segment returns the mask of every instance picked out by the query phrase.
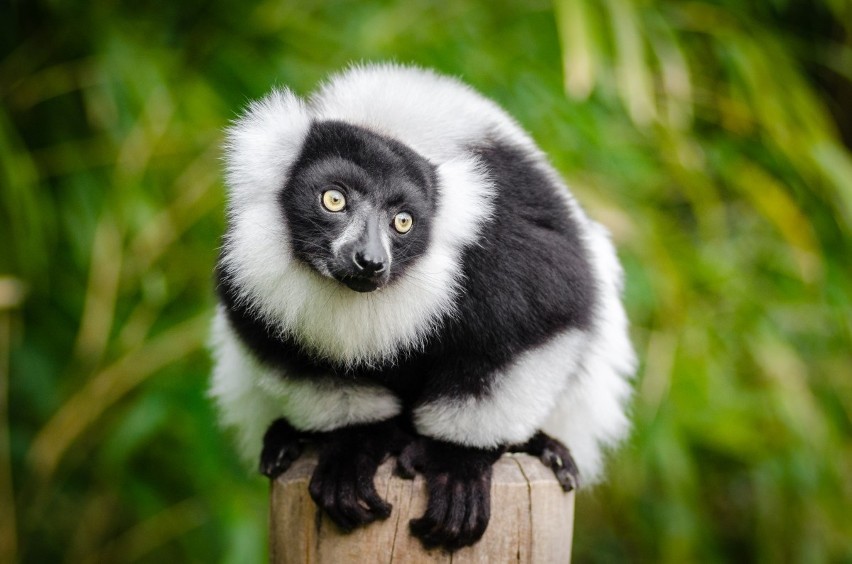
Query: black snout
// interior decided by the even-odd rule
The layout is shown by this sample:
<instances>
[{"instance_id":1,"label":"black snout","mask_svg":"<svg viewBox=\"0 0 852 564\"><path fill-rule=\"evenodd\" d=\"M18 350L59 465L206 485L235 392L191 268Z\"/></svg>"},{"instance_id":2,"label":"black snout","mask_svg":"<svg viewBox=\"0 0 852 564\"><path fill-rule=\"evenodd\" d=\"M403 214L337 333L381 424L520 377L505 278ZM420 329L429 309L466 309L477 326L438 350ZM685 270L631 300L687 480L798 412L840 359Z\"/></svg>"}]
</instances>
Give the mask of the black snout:
<instances>
[{"instance_id":1,"label":"black snout","mask_svg":"<svg viewBox=\"0 0 852 564\"><path fill-rule=\"evenodd\" d=\"M381 273L386 268L386 258L383 251L377 253L369 249L365 249L354 252L353 261L358 270L365 275L373 275Z\"/></svg>"},{"instance_id":2,"label":"black snout","mask_svg":"<svg viewBox=\"0 0 852 564\"><path fill-rule=\"evenodd\" d=\"M388 260L385 250L382 244L380 230L378 220L374 217L370 217L367 221L365 230L360 240L355 246L352 259L359 275L366 276L374 276L383 272L387 266Z\"/></svg>"},{"instance_id":3,"label":"black snout","mask_svg":"<svg viewBox=\"0 0 852 564\"><path fill-rule=\"evenodd\" d=\"M338 273L334 275L351 289L360 292L371 292L383 286L389 278L390 258L382 243L379 219L375 217L369 217L366 221L365 228L360 237L341 253L340 257L343 262Z\"/></svg>"}]
</instances>

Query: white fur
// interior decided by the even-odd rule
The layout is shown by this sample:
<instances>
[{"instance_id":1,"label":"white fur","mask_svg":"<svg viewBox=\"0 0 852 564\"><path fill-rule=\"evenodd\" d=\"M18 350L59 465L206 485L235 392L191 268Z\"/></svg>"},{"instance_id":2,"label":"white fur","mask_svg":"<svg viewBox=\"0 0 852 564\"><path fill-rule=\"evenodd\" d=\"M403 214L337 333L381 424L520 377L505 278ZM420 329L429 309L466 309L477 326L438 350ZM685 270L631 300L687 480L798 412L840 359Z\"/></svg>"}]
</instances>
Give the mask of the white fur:
<instances>
[{"instance_id":1,"label":"white fur","mask_svg":"<svg viewBox=\"0 0 852 564\"><path fill-rule=\"evenodd\" d=\"M287 171L298 156L311 123L311 117L302 101L288 89L274 91L261 100L253 102L240 118L229 128L226 143L226 175L228 187L228 209L232 214L246 206L266 203L275 198L276 193L280 190Z\"/></svg>"},{"instance_id":2,"label":"white fur","mask_svg":"<svg viewBox=\"0 0 852 564\"><path fill-rule=\"evenodd\" d=\"M632 393L629 381L636 369L636 357L629 339L627 318L620 298L622 279L622 273L615 251L604 227L585 218L579 210L575 208L575 216L586 224L585 235L597 281L599 294L594 313L595 324L582 361L570 386L566 387L541 429L564 442L570 449L578 465L583 483L591 485L602 478L604 449L615 445L625 437L630 429L625 409Z\"/></svg>"},{"instance_id":3,"label":"white fur","mask_svg":"<svg viewBox=\"0 0 852 564\"><path fill-rule=\"evenodd\" d=\"M398 398L385 388L377 385L363 385L345 384L327 379L304 380L283 377L279 374L266 371L261 376L259 382L261 388L271 396L277 399L283 407L281 412L295 428L311 431L328 431L347 426L386 420L400 413L401 404Z\"/></svg>"},{"instance_id":4,"label":"white fur","mask_svg":"<svg viewBox=\"0 0 852 564\"><path fill-rule=\"evenodd\" d=\"M225 314L220 307L215 316L211 338L211 347L214 357L214 367L209 395L216 401L222 425L235 431L239 450L248 464L257 464L262 443L262 438L271 422L282 416L282 405L260 387L258 374L263 370L252 358L237 339L229 325Z\"/></svg>"},{"instance_id":5,"label":"white fur","mask_svg":"<svg viewBox=\"0 0 852 564\"><path fill-rule=\"evenodd\" d=\"M434 163L440 163L455 159L468 145L490 137L501 138L536 152L535 144L521 127L498 106L458 80L423 69L393 65L371 65L354 67L332 78L310 99L309 106L325 119L337 119L361 126L405 143Z\"/></svg>"},{"instance_id":6,"label":"white fur","mask_svg":"<svg viewBox=\"0 0 852 564\"><path fill-rule=\"evenodd\" d=\"M480 163L467 150L468 145L493 137L523 148L556 184L563 182L527 134L497 106L458 81L420 69L385 65L356 67L335 76L305 103L287 89L278 90L256 103L229 129L227 144L228 215L232 229L224 244L223 265L240 290L240 299L282 333L292 334L311 351L348 365L370 365L419 347L444 317L455 314L463 248L476 243L491 215L494 187ZM433 239L426 254L393 284L375 293L355 293L295 260L277 200L313 120L344 120L403 142L437 166L439 196ZM620 440L629 429L623 409L630 394L628 380L636 365L627 332L627 322L620 299L621 270L605 229L588 220L565 188L565 203L584 233L599 292L592 331L568 331L525 353L500 373L490 394L478 400L462 399L419 406L413 415L421 433L479 447L525 440L539 427L565 442L573 452L585 483L593 482L600 476L603 448ZM399 413L399 402L381 387L345 388L322 380L308 384L262 368L244 351L220 310L214 329L216 363L211 394L217 399L225 423L238 429L245 454L255 461L266 426L280 415L304 429L327 430L348 424L383 419Z\"/></svg>"},{"instance_id":7,"label":"white fur","mask_svg":"<svg viewBox=\"0 0 852 564\"><path fill-rule=\"evenodd\" d=\"M424 435L474 447L491 448L503 445L524 442L539 429L568 383L576 368L588 339L586 334L577 330L568 330L540 346L525 352L507 367L494 376L494 385L484 398L469 397L438 401L423 404L414 410L414 420L417 431Z\"/></svg>"}]
</instances>

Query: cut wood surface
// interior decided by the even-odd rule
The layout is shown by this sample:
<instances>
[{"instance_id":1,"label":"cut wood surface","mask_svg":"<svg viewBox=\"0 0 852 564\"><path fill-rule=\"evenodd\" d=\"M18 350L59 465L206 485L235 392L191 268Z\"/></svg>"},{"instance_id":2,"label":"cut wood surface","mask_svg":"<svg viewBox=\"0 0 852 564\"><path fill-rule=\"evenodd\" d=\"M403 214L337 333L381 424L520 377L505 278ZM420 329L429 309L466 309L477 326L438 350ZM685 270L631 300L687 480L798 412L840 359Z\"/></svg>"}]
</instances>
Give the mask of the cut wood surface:
<instances>
[{"instance_id":1,"label":"cut wood surface","mask_svg":"<svg viewBox=\"0 0 852 564\"><path fill-rule=\"evenodd\" d=\"M308 455L298 460L288 471L272 483L270 515L270 559L274 564L417 563L566 563L570 561L574 507L574 493L564 493L549 470L537 459L527 455L505 455L495 464L492 485L492 513L489 527L479 543L450 554L440 549L426 551L408 529L408 520L422 516L426 506L425 482L419 476L414 480L405 480L392 475L394 460L386 461L379 469L375 481L377 490L394 508L388 520L375 523L345 534L326 515L321 515L308 493L308 484L316 462L316 456Z\"/></svg>"}]
</instances>

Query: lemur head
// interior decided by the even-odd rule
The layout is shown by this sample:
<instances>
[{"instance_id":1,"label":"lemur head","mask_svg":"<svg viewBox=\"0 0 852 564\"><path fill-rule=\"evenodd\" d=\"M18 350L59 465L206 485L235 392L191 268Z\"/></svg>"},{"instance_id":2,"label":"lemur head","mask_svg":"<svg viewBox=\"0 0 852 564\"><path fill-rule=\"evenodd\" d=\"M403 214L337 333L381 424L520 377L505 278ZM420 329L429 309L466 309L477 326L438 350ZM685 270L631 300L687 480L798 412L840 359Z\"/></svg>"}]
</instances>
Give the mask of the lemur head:
<instances>
[{"instance_id":1,"label":"lemur head","mask_svg":"<svg viewBox=\"0 0 852 564\"><path fill-rule=\"evenodd\" d=\"M431 164L407 146L354 125L336 121L318 121L311 125L300 154L293 166L285 189L280 192L279 200L286 222L294 255L322 275L333 278L358 292L369 292L381 288L401 275L428 247L436 200L435 171Z\"/></svg>"},{"instance_id":2,"label":"lemur head","mask_svg":"<svg viewBox=\"0 0 852 564\"><path fill-rule=\"evenodd\" d=\"M401 352L419 347L442 320L453 315L462 286L464 250L482 238L494 208L496 189L480 159L463 148L470 143L501 131L492 128L463 135L435 135L439 131L459 132L493 109L455 81L418 70L390 66L361 71L358 67L336 77L305 100L286 89L277 89L251 104L227 130L225 149L228 227L217 267L221 291L229 294L228 299L263 320L271 332L292 335L307 349L351 366L396 358ZM435 98L450 105L442 112L424 111ZM390 90L385 77L396 85Z\"/></svg>"}]
</instances>

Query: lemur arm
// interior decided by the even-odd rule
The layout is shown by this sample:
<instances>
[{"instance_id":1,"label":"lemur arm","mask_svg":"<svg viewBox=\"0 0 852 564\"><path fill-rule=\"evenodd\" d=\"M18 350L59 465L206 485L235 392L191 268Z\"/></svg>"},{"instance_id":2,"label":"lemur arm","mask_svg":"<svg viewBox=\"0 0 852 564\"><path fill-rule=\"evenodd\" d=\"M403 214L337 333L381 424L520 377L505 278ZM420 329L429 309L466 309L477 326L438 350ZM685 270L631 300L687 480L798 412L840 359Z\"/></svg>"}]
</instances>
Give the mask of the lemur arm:
<instances>
[{"instance_id":1,"label":"lemur arm","mask_svg":"<svg viewBox=\"0 0 852 564\"><path fill-rule=\"evenodd\" d=\"M541 344L530 348L509 364L496 368L480 356L459 354L436 366L423 397L413 411L414 427L423 438L407 447L400 458L399 467L403 475L420 470L427 479L429 502L424 516L411 522L411 530L427 546L441 545L453 549L472 544L480 538L486 529L490 515L490 485L492 465L510 445L527 445L537 434L552 406L569 383L584 337L581 331L567 330ZM547 462L556 473L555 460ZM551 451L559 445L548 443Z\"/></svg>"},{"instance_id":2,"label":"lemur arm","mask_svg":"<svg viewBox=\"0 0 852 564\"><path fill-rule=\"evenodd\" d=\"M318 450L318 462L311 479L309 491L312 498L344 531L390 516L391 506L380 498L374 487L374 477L379 464L390 454L400 451L407 437L397 419L401 404L388 390L372 385L358 385L335 381L305 381L279 378L269 387L281 401L283 417L273 422L264 437L260 463L262 472L272 478L281 473L299 456L303 442L314 443Z\"/></svg>"},{"instance_id":3,"label":"lemur arm","mask_svg":"<svg viewBox=\"0 0 852 564\"><path fill-rule=\"evenodd\" d=\"M296 430L284 417L272 422L264 438L260 466L260 471L271 478L276 477L298 458L306 441L316 445L319 451L318 462L309 485L309 493L316 504L326 512L333 521L345 531L389 516L392 507L378 495L373 480L378 466L388 454L400 452L409 438L396 418L375 423L351 425L324 432L308 432Z\"/></svg>"},{"instance_id":4,"label":"lemur arm","mask_svg":"<svg viewBox=\"0 0 852 564\"><path fill-rule=\"evenodd\" d=\"M373 485L373 477L378 466L389 453L400 450L405 439L397 419L402 404L388 389L375 385L362 385L319 377L307 379L286 376L282 371L259 362L234 331L224 311L220 309L214 324L214 341L217 358L211 393L218 404L224 422L238 431L244 456L258 464L261 472L273 479L284 472L301 454L305 442L315 443L319 452L319 463L312 476L310 492L315 501L341 528L348 529L390 515L390 506L379 497Z\"/></svg>"}]
</instances>

